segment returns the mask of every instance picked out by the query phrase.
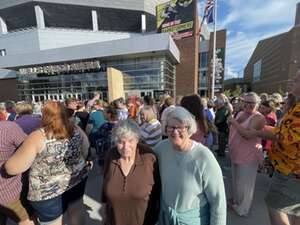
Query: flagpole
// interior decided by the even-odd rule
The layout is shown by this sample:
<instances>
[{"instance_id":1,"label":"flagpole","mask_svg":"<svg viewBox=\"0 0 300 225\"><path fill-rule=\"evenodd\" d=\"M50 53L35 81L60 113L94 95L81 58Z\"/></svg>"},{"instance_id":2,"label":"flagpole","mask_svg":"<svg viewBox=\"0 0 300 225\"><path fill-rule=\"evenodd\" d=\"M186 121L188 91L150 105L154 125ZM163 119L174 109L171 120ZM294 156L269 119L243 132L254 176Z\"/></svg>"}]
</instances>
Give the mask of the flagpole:
<instances>
[{"instance_id":1,"label":"flagpole","mask_svg":"<svg viewBox=\"0 0 300 225\"><path fill-rule=\"evenodd\" d=\"M213 48L213 62L212 75L211 94L211 98L214 99L215 84L215 80L216 64L216 32L217 16L217 0L215 0L214 11L214 31Z\"/></svg>"}]
</instances>

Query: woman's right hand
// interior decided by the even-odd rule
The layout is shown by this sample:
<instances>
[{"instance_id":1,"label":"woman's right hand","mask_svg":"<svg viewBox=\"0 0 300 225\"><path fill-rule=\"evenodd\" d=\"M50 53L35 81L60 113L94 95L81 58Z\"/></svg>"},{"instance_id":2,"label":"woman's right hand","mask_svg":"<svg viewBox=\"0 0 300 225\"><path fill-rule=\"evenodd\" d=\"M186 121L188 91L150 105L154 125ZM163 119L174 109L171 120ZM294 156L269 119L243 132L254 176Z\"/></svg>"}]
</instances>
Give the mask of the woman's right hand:
<instances>
[{"instance_id":1,"label":"woman's right hand","mask_svg":"<svg viewBox=\"0 0 300 225\"><path fill-rule=\"evenodd\" d=\"M107 216L108 218L107 211L107 204L103 203L101 203L101 207L99 213L100 213L102 225L107 225L107 220L108 220Z\"/></svg>"}]
</instances>

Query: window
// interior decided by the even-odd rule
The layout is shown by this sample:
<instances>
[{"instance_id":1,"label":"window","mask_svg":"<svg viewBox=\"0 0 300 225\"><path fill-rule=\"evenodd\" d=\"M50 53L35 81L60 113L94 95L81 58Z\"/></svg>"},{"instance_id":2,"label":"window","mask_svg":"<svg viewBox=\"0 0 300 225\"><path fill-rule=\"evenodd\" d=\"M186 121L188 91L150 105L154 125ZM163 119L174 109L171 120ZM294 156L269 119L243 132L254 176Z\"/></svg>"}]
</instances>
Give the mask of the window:
<instances>
[{"instance_id":1,"label":"window","mask_svg":"<svg viewBox=\"0 0 300 225\"><path fill-rule=\"evenodd\" d=\"M0 56L6 56L6 49L0 49Z\"/></svg>"},{"instance_id":2,"label":"window","mask_svg":"<svg viewBox=\"0 0 300 225\"><path fill-rule=\"evenodd\" d=\"M253 67L253 82L258 81L260 80L261 76L261 68L262 60L260 60L256 62Z\"/></svg>"},{"instance_id":3,"label":"window","mask_svg":"<svg viewBox=\"0 0 300 225\"><path fill-rule=\"evenodd\" d=\"M198 78L200 78L199 82L201 86L206 86L207 79L206 74L207 76L207 71L201 71L200 73L200 77Z\"/></svg>"},{"instance_id":4,"label":"window","mask_svg":"<svg viewBox=\"0 0 300 225\"><path fill-rule=\"evenodd\" d=\"M208 67L208 52L201 52L200 57L200 68L203 68Z\"/></svg>"}]
</instances>

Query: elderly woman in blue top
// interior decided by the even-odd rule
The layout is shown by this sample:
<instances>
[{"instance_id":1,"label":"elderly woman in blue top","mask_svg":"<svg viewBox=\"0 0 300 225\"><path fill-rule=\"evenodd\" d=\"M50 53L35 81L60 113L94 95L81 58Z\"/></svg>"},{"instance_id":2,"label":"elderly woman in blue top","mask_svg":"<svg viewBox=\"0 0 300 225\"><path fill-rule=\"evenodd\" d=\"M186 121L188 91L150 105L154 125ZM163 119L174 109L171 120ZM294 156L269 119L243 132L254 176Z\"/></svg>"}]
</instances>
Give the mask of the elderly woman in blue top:
<instances>
[{"instance_id":1,"label":"elderly woman in blue top","mask_svg":"<svg viewBox=\"0 0 300 225\"><path fill-rule=\"evenodd\" d=\"M177 107L167 115L166 123L164 128L169 138L162 141L155 146L154 150L158 157L162 187L161 206L159 225L178 225L182 224L189 225L226 225L226 200L223 179L221 170L214 156L208 148L201 144L189 138L197 129L196 122L190 113L182 107Z\"/></svg>"}]
</instances>

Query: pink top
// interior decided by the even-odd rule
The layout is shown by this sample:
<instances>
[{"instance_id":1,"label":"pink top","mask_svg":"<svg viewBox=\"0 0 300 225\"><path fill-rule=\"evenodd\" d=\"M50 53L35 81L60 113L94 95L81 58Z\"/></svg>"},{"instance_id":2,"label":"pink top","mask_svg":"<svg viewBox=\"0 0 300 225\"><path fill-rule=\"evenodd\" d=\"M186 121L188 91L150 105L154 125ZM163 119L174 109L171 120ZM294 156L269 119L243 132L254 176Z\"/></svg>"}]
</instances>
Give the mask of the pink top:
<instances>
[{"instance_id":1,"label":"pink top","mask_svg":"<svg viewBox=\"0 0 300 225\"><path fill-rule=\"evenodd\" d=\"M204 128L198 123L197 124L197 130L191 137L191 139L204 145L205 143L205 139L204 130L203 132Z\"/></svg>"},{"instance_id":2,"label":"pink top","mask_svg":"<svg viewBox=\"0 0 300 225\"><path fill-rule=\"evenodd\" d=\"M261 142L261 138L246 139L242 137L234 126L230 126L229 141L229 151L231 159L232 162L238 164L249 164L254 162L258 162L263 160L263 155ZM248 128L249 124L251 120L255 115L260 114L259 112L256 112L243 122L239 124L244 128ZM237 115L237 119L241 116L241 112Z\"/></svg>"}]
</instances>

